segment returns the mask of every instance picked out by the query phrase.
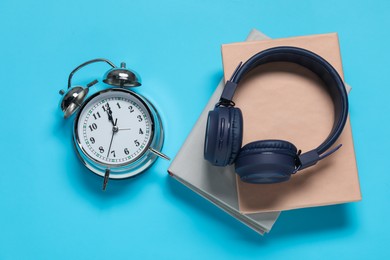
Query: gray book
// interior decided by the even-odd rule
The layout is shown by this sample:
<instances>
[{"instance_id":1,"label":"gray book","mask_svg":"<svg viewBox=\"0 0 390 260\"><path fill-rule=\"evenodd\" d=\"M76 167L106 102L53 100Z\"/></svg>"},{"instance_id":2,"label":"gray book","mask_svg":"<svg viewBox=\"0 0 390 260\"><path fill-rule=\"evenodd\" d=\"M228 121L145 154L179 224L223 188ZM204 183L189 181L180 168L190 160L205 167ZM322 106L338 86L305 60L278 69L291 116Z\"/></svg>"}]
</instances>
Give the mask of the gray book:
<instances>
[{"instance_id":1,"label":"gray book","mask_svg":"<svg viewBox=\"0 0 390 260\"><path fill-rule=\"evenodd\" d=\"M192 190L208 200L226 212L257 232L263 234L270 231L273 225L279 216L280 212L246 214L239 212L236 181L234 167L217 167L213 166L203 159L203 149L208 112L213 109L215 104L218 102L224 86L223 79L219 84L186 140L171 164L168 170L171 176ZM256 30L252 30L246 40L249 41L256 41L270 38Z\"/></svg>"}]
</instances>

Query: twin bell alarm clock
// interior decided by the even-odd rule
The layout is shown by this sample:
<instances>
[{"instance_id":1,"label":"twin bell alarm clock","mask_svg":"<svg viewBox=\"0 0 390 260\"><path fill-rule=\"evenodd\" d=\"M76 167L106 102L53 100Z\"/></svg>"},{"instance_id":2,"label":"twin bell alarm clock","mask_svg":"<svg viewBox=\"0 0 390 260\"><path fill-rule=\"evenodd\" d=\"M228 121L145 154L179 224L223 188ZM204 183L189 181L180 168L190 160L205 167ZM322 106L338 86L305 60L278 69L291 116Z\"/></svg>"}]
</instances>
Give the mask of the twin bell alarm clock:
<instances>
[{"instance_id":1,"label":"twin bell alarm clock","mask_svg":"<svg viewBox=\"0 0 390 260\"><path fill-rule=\"evenodd\" d=\"M83 164L90 170L103 178L103 190L105 190L109 179L122 179L135 176L146 170L159 157L170 160L161 151L164 139L164 134L161 119L155 107L144 97L130 89L141 86L141 81L139 76L136 72L126 68L126 64L122 62L120 67L115 66L112 62L106 59L94 59L77 66L70 74L68 80L68 87L66 91L60 90L62 97L60 106L65 118L75 115L73 131L73 139L76 152ZM108 87L89 96L91 86L96 84L99 80L94 80L86 86L72 86L72 77L81 68L96 62L104 62L112 68L104 74L103 81Z\"/></svg>"}]
</instances>

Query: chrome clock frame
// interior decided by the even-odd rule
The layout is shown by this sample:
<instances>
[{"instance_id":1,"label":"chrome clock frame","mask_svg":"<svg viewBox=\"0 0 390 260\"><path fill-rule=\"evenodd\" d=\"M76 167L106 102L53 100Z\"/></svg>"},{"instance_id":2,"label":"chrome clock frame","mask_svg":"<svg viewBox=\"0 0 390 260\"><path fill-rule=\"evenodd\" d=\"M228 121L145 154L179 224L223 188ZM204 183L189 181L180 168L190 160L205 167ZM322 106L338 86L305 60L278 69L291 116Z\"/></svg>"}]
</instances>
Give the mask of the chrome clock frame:
<instances>
[{"instance_id":1,"label":"chrome clock frame","mask_svg":"<svg viewBox=\"0 0 390 260\"><path fill-rule=\"evenodd\" d=\"M73 143L78 156L82 162L89 170L102 177L106 177L108 172L110 172L109 177L111 179L123 179L133 177L141 173L150 167L154 163L157 158L155 151L161 151L164 140L164 133L161 118L152 103L142 96L132 91L122 88L112 88L110 89L102 90L92 95L83 103L76 116L73 129ZM77 129L78 129L78 123L80 115L87 104L94 98L99 95L109 92L116 92L114 91L124 92L133 96L143 104L147 110L146 112L149 113L151 122L150 138L143 152L130 161L119 165L113 165L100 162L88 155L81 144Z\"/></svg>"}]
</instances>

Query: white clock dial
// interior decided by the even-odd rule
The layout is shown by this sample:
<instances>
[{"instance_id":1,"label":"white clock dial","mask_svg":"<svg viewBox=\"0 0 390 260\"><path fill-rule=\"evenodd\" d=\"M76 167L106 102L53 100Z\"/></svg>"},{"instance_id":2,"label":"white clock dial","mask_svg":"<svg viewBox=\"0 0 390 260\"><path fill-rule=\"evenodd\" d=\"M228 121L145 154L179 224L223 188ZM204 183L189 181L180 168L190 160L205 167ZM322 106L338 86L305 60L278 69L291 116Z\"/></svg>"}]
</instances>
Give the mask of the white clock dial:
<instances>
[{"instance_id":1,"label":"white clock dial","mask_svg":"<svg viewBox=\"0 0 390 260\"><path fill-rule=\"evenodd\" d=\"M82 109L77 120L76 139L83 152L91 159L99 164L111 167L119 167L131 163L141 156L149 147L153 131L153 125L149 109L145 106L144 102L135 95L127 91L122 90L110 91L103 91L92 97Z\"/></svg>"}]
</instances>

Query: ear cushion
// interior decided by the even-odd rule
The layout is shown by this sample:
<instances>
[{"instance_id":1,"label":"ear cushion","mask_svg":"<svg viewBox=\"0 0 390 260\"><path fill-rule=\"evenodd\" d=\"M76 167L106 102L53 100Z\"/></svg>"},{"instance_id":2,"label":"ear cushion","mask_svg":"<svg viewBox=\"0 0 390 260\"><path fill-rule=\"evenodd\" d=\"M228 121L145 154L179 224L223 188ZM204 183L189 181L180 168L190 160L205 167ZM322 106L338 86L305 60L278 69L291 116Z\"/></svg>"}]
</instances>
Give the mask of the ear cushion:
<instances>
[{"instance_id":1,"label":"ear cushion","mask_svg":"<svg viewBox=\"0 0 390 260\"><path fill-rule=\"evenodd\" d=\"M241 111L237 108L231 107L218 107L208 113L209 114L206 129L204 152L204 158L214 165L217 166L225 166L234 162L241 147L242 141L242 128L243 123Z\"/></svg>"},{"instance_id":2,"label":"ear cushion","mask_svg":"<svg viewBox=\"0 0 390 260\"><path fill-rule=\"evenodd\" d=\"M290 142L279 140L265 140L263 141L258 141L247 144L241 149L236 159L235 168L236 172L240 177L242 181L252 183L275 183L289 180L291 175L296 169L297 148Z\"/></svg>"},{"instance_id":3,"label":"ear cushion","mask_svg":"<svg viewBox=\"0 0 390 260\"><path fill-rule=\"evenodd\" d=\"M269 152L279 151L285 153L292 154L290 155L295 156L297 153L297 149L294 144L291 143L287 141L281 140L260 140L262 141L257 141L246 144L241 150L240 153L242 156L246 154L252 153Z\"/></svg>"},{"instance_id":4,"label":"ear cushion","mask_svg":"<svg viewBox=\"0 0 390 260\"><path fill-rule=\"evenodd\" d=\"M228 164L233 164L240 150L242 144L243 132L243 119L241 110L238 108L232 108L230 109L231 113L231 121L230 136L229 141L231 144L231 149L230 156L228 160Z\"/></svg>"},{"instance_id":5,"label":"ear cushion","mask_svg":"<svg viewBox=\"0 0 390 260\"><path fill-rule=\"evenodd\" d=\"M221 121L220 116L219 109L215 109L209 112L208 117L205 134L204 153L204 158L212 164L218 166L221 159L220 152L217 151L221 149L219 149L223 144L220 137L221 125Z\"/></svg>"}]
</instances>

